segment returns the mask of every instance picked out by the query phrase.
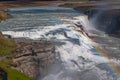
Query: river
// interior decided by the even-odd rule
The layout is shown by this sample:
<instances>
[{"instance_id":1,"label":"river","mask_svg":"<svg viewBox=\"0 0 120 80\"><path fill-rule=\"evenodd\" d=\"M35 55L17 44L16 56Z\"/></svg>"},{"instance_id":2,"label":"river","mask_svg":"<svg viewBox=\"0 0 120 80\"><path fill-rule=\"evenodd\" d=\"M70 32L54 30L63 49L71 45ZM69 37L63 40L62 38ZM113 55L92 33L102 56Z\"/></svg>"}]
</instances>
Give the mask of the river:
<instances>
[{"instance_id":1,"label":"river","mask_svg":"<svg viewBox=\"0 0 120 80\"><path fill-rule=\"evenodd\" d=\"M93 29L89 23L89 21L87 19L86 15L80 13L71 8L62 8L55 6L39 6L35 7L33 6L31 7L26 7L12 8L7 12L13 16L12 18L8 19L7 20L0 23L0 30L1 30L3 34L7 34L10 35L15 38L21 37L33 39L41 39L41 38L49 40L55 44L56 48L56 59L57 57L60 61L60 64L54 65L52 69L49 71L47 75L41 78L40 76L39 80L119 80L114 70L113 71L109 64L109 60L104 57L105 56L100 55L101 53L95 50L92 40L90 39L86 36L80 33L73 28L77 26L75 26L74 23L80 23L87 29L85 30L89 32L90 29Z\"/></svg>"}]
</instances>

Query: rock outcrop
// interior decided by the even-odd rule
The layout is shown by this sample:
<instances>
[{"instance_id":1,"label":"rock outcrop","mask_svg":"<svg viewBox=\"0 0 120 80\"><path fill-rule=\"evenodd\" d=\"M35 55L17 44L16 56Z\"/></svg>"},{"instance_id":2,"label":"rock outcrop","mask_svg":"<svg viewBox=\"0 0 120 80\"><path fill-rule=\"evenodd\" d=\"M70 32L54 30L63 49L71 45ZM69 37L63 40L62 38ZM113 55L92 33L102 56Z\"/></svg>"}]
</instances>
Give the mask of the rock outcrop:
<instances>
[{"instance_id":1,"label":"rock outcrop","mask_svg":"<svg viewBox=\"0 0 120 80\"><path fill-rule=\"evenodd\" d=\"M17 48L15 52L14 51L13 59L13 63L10 65L14 66L12 67L23 73L35 79L39 77L44 70L45 69L52 64L55 63L56 59L55 61L55 47L51 42L44 40L38 40L22 39L15 39L15 43L16 42L18 47Z\"/></svg>"},{"instance_id":2,"label":"rock outcrop","mask_svg":"<svg viewBox=\"0 0 120 80\"><path fill-rule=\"evenodd\" d=\"M10 15L1 10L0 11L0 22L3 20L7 19L11 17ZM1 9L1 8L0 7L0 9Z\"/></svg>"}]
</instances>

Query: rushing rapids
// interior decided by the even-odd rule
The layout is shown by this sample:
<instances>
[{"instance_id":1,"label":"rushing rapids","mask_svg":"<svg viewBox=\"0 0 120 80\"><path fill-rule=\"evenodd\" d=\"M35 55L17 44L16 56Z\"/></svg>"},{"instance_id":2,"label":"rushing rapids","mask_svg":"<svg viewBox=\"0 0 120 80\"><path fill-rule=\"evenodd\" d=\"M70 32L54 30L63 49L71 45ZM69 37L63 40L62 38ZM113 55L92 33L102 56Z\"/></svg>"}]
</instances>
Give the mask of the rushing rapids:
<instances>
[{"instance_id":1,"label":"rushing rapids","mask_svg":"<svg viewBox=\"0 0 120 80\"><path fill-rule=\"evenodd\" d=\"M109 65L109 60L103 56L101 56L99 52L95 49L96 44L89 38L89 30L93 30L92 26L87 19L86 15L80 14L71 9L67 8L55 8L51 6L51 8L45 7L39 7L19 8L14 8L9 11L14 17L0 24L1 29L3 34L11 35L11 36L15 38L18 37L22 37L34 39L41 39L41 38L49 40L55 44L56 48L56 58L59 59L60 63L55 65L48 71L47 75L39 78L39 80L119 80L115 73L114 72ZM6 28L2 27L1 26L6 26Z\"/></svg>"}]
</instances>

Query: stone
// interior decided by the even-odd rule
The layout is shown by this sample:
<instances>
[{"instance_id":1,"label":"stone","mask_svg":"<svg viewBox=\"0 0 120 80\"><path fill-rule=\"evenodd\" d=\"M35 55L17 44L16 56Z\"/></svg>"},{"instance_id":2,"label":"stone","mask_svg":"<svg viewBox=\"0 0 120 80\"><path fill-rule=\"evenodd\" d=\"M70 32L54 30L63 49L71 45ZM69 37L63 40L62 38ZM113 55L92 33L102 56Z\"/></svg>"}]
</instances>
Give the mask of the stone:
<instances>
[{"instance_id":1,"label":"stone","mask_svg":"<svg viewBox=\"0 0 120 80\"><path fill-rule=\"evenodd\" d=\"M18 39L14 39L17 45L17 48L14 52L13 58L13 62L15 66L13 66L13 68L35 79L36 79L43 73L39 73L43 71L44 71L42 67L45 67L50 65L56 62L55 55L55 47L50 41L42 40L36 40L24 39L20 39L16 38Z\"/></svg>"}]
</instances>

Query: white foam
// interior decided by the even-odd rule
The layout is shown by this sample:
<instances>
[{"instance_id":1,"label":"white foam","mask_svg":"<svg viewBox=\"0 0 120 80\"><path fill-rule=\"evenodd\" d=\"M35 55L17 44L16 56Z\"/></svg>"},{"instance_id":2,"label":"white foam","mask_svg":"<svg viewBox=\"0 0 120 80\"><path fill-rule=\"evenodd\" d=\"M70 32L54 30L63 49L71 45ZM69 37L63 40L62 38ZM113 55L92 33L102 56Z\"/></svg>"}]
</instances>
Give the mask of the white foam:
<instances>
[{"instance_id":1,"label":"white foam","mask_svg":"<svg viewBox=\"0 0 120 80\"><path fill-rule=\"evenodd\" d=\"M67 41L63 40L62 42L66 42L64 43L66 44L59 46L56 47L56 51L60 53L60 58L63 63L65 67L65 70L72 71L74 72L79 71L79 73L81 73L87 70L93 71L93 75L94 75L98 76L96 77L102 80L108 79L109 76L110 80L111 80L114 78L110 76L112 75L108 75L106 71L101 70L95 66L102 63L107 63L108 61L107 59L101 56L92 54L95 52L91 51L92 47L93 49L93 44L91 40L87 37L85 36L81 33L79 33L71 28L67 27L63 27L70 30L66 31L65 32L67 36L67 38L65 35L61 34L57 34L57 36L53 35L50 36L54 36L56 39L60 39L59 36L64 36L64 39L68 39ZM57 78L59 80L59 79L62 80L68 80L66 79L70 80L77 79L75 78L71 78L71 76L67 76L62 78L62 77L59 76L64 75L63 73L64 73L67 71L63 71L62 73L60 72L58 72L58 73L54 75L58 77ZM57 79L56 78L54 78L51 73L50 75L46 76L43 80L51 80L48 78L53 78L53 80ZM72 39L77 39L80 43L80 45L70 41ZM83 73L83 75L88 73L90 72L85 72L87 73ZM103 75L106 74L103 78L102 75ZM98 53L98 54L100 53L96 52L94 53ZM83 21L84 23L84 20L80 20ZM86 24L83 25L86 26ZM96 70L93 69L97 68L96 69ZM88 76L90 75L89 73ZM88 80L90 79L85 79ZM62 37L61 39L63 39ZM87 77L86 75L85 77Z\"/></svg>"}]
</instances>

